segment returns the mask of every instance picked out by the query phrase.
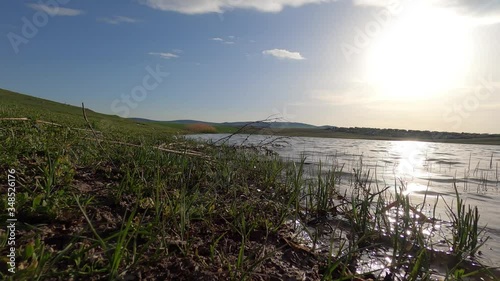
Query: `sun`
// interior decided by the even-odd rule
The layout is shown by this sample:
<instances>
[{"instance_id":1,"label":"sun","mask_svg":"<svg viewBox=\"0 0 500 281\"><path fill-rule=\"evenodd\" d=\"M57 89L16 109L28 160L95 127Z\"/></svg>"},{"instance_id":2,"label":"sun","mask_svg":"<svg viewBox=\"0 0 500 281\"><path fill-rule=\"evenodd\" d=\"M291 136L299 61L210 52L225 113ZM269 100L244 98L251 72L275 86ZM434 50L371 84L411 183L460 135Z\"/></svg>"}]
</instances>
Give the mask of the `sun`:
<instances>
[{"instance_id":1,"label":"sun","mask_svg":"<svg viewBox=\"0 0 500 281\"><path fill-rule=\"evenodd\" d=\"M385 33L378 38L369 51L366 69L368 82L373 85L381 97L391 99L402 99L406 100L425 99L445 94L449 90L460 86L468 70L472 56L470 33L466 20L452 11L439 8L424 4L416 4L416 6L408 7L392 24L385 29Z\"/></svg>"}]
</instances>

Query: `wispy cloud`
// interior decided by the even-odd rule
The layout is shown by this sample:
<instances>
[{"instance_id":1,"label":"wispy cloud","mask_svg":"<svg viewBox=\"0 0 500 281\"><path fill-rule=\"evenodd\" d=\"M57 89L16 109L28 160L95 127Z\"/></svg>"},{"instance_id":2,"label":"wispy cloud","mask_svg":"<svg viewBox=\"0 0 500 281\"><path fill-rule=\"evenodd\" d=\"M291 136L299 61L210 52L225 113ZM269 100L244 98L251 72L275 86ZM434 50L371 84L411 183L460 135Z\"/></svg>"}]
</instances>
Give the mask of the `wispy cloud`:
<instances>
[{"instance_id":1,"label":"wispy cloud","mask_svg":"<svg viewBox=\"0 0 500 281\"><path fill-rule=\"evenodd\" d=\"M427 0L425 3L430 6L453 10L458 15L463 17L464 21L472 25L491 25L500 23L500 2L497 0L477 0L473 1L467 0ZM391 7L403 6L412 1L386 0L352 0L355 6L366 7L383 7L387 8Z\"/></svg>"},{"instance_id":2,"label":"wispy cloud","mask_svg":"<svg viewBox=\"0 0 500 281\"><path fill-rule=\"evenodd\" d=\"M374 6L385 7L391 5L398 4L399 1L391 0L353 0L353 4L357 6Z\"/></svg>"},{"instance_id":3,"label":"wispy cloud","mask_svg":"<svg viewBox=\"0 0 500 281\"><path fill-rule=\"evenodd\" d=\"M235 38L235 36L229 36L227 37L231 40L227 40L220 37L214 37L209 39L212 41L213 41L222 42L220 43L231 45L236 43L233 41Z\"/></svg>"},{"instance_id":4,"label":"wispy cloud","mask_svg":"<svg viewBox=\"0 0 500 281\"><path fill-rule=\"evenodd\" d=\"M113 17L108 17L98 18L97 21L98 21L110 24L117 25L123 23L134 23L138 22L138 20L133 18L122 16L111 16Z\"/></svg>"},{"instance_id":5,"label":"wispy cloud","mask_svg":"<svg viewBox=\"0 0 500 281\"><path fill-rule=\"evenodd\" d=\"M469 19L472 24L479 25L491 25L500 23L500 3L496 0L478 0L474 1L456 0L448 0L441 4L446 7L454 9L460 14Z\"/></svg>"},{"instance_id":6,"label":"wispy cloud","mask_svg":"<svg viewBox=\"0 0 500 281\"><path fill-rule=\"evenodd\" d=\"M229 10L238 9L251 9L263 12L274 12L274 13L282 11L286 7L299 7L308 4L328 2L333 2L338 0L243 0L245 1L238 0L234 1L222 0L214 0L210 1L202 0L141 0L140 2L152 8L160 10L177 12L187 14L222 13Z\"/></svg>"},{"instance_id":7,"label":"wispy cloud","mask_svg":"<svg viewBox=\"0 0 500 281\"><path fill-rule=\"evenodd\" d=\"M222 13L237 9L250 9L265 12L276 13L281 11L287 7L298 7L310 4L315 4L336 2L340 0L210 0L137 0L141 3L158 10L178 12L184 14L191 14ZM476 24L488 25L500 23L500 2L497 0L427 0L424 2L431 5L455 9ZM397 0L351 0L355 6L364 7L395 7L404 5L413 1Z\"/></svg>"},{"instance_id":8,"label":"wispy cloud","mask_svg":"<svg viewBox=\"0 0 500 281\"><path fill-rule=\"evenodd\" d=\"M31 3L32 4L27 4L27 6L35 10L44 12L51 16L75 16L80 15L84 13L84 11L80 10L67 8L59 7L54 7L43 4L39 4Z\"/></svg>"},{"instance_id":9,"label":"wispy cloud","mask_svg":"<svg viewBox=\"0 0 500 281\"><path fill-rule=\"evenodd\" d=\"M180 57L176 54L168 52L150 52L149 55L159 56L160 57L164 59L170 59L176 58Z\"/></svg>"},{"instance_id":10,"label":"wispy cloud","mask_svg":"<svg viewBox=\"0 0 500 281\"><path fill-rule=\"evenodd\" d=\"M288 50L282 49L274 49L270 50L265 50L262 52L265 56L266 55L272 56L279 59L300 60L304 60L305 58L298 52L293 52Z\"/></svg>"}]
</instances>

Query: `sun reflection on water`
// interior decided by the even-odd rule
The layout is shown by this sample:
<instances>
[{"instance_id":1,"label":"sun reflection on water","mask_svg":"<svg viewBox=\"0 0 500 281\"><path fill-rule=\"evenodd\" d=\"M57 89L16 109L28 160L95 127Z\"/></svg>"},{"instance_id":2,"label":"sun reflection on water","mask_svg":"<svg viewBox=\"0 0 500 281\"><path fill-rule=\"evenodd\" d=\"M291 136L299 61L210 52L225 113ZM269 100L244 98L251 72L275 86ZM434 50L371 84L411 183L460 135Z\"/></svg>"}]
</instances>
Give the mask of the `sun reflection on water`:
<instances>
[{"instance_id":1,"label":"sun reflection on water","mask_svg":"<svg viewBox=\"0 0 500 281\"><path fill-rule=\"evenodd\" d=\"M429 190L429 188L428 186L417 183L411 182L412 183L408 183L405 187L405 190L403 191L403 195L414 195L418 193L422 193L423 194L421 195L426 195L424 193Z\"/></svg>"},{"instance_id":2,"label":"sun reflection on water","mask_svg":"<svg viewBox=\"0 0 500 281\"><path fill-rule=\"evenodd\" d=\"M396 142L391 142L391 145L388 150L390 154L400 156L399 160L395 169L396 177L412 177L410 178L421 176L424 170L424 166L427 153L429 149L429 144L424 142L410 141L398 141Z\"/></svg>"}]
</instances>

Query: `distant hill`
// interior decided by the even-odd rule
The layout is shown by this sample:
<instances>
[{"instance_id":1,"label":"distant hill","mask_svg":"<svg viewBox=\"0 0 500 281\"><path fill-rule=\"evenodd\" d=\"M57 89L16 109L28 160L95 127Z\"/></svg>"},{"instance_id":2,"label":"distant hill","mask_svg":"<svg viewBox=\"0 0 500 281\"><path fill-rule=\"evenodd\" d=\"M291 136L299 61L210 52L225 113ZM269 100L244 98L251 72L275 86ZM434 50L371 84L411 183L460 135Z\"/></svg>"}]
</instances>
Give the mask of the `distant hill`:
<instances>
[{"instance_id":1,"label":"distant hill","mask_svg":"<svg viewBox=\"0 0 500 281\"><path fill-rule=\"evenodd\" d=\"M155 120L143 118L128 118L130 119L137 122L154 122L165 123L184 124L196 124L200 123L205 124L217 124L219 123L214 123L196 120L179 120L165 121Z\"/></svg>"},{"instance_id":2,"label":"distant hill","mask_svg":"<svg viewBox=\"0 0 500 281\"><path fill-rule=\"evenodd\" d=\"M249 121L235 122L224 122L220 123L214 122L209 122L197 120L180 120L162 121L152 120L141 118L130 118L133 120L139 122L158 122L162 123L183 124L187 125L192 124L206 124L214 126L224 126L235 127L239 128L248 125L252 127L259 128L270 128L272 129L277 128L284 129L282 128L293 129L304 129L309 128L307 129L319 128L316 126L304 123L292 122L253 122Z\"/></svg>"},{"instance_id":3,"label":"distant hill","mask_svg":"<svg viewBox=\"0 0 500 281\"><path fill-rule=\"evenodd\" d=\"M316 126L304 123L292 122L239 122L226 122L221 124L236 127L241 127L246 125L249 124L249 126L260 128L269 128L273 129L277 128L284 129L284 128L289 129L303 129L310 128L308 129L317 128Z\"/></svg>"}]
</instances>

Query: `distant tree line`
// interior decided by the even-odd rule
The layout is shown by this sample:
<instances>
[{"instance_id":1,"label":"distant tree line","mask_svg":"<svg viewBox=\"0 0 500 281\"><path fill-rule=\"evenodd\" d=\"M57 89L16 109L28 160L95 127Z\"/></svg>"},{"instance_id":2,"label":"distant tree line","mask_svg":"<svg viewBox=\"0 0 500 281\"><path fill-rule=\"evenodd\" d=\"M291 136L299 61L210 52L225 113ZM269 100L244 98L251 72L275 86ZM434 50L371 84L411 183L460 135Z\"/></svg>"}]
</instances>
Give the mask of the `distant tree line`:
<instances>
[{"instance_id":1,"label":"distant tree line","mask_svg":"<svg viewBox=\"0 0 500 281\"><path fill-rule=\"evenodd\" d=\"M356 134L370 136L384 137L407 138L434 139L464 139L483 138L487 138L500 137L500 134L491 134L467 133L447 132L431 131L427 130L423 131L417 130L389 129L370 128L360 127L339 127L332 126L324 129L334 132L338 132Z\"/></svg>"}]
</instances>

